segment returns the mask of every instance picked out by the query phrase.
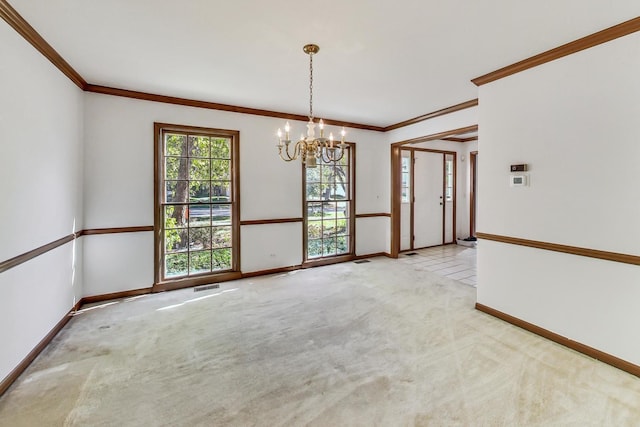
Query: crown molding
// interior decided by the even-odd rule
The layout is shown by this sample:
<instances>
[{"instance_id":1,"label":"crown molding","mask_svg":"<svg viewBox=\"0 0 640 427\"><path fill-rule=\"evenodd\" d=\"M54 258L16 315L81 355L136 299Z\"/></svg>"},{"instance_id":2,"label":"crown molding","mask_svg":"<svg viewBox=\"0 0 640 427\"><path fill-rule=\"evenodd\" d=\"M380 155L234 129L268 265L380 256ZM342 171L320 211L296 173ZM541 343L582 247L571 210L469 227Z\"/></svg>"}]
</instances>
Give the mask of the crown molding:
<instances>
[{"instance_id":1,"label":"crown molding","mask_svg":"<svg viewBox=\"0 0 640 427\"><path fill-rule=\"evenodd\" d=\"M391 147L396 147L409 144L412 144L430 141L444 139L445 137L449 137L455 135L467 133L474 132L478 130L478 125L472 125L464 127L428 135L414 138L393 143Z\"/></svg>"},{"instance_id":2,"label":"crown molding","mask_svg":"<svg viewBox=\"0 0 640 427\"><path fill-rule=\"evenodd\" d=\"M386 127L382 130L386 132L397 129L403 127L415 124L423 121L469 108L473 107L478 105L479 101L477 98L465 102L448 107L432 112L401 122Z\"/></svg>"},{"instance_id":3,"label":"crown molding","mask_svg":"<svg viewBox=\"0 0 640 427\"><path fill-rule=\"evenodd\" d=\"M442 138L442 140L454 142L464 143L467 142L475 141L478 139L477 136L475 137L460 138L458 137L448 137Z\"/></svg>"},{"instance_id":4,"label":"crown molding","mask_svg":"<svg viewBox=\"0 0 640 427\"><path fill-rule=\"evenodd\" d=\"M84 90L89 92L156 102L193 107L224 111L245 114L279 118L290 120L304 121L305 122L309 120L308 116L258 109L204 101L155 94L91 84L87 84ZM381 132L385 129L379 126L329 119L323 119L324 123L335 126L340 126Z\"/></svg>"},{"instance_id":5,"label":"crown molding","mask_svg":"<svg viewBox=\"0 0 640 427\"><path fill-rule=\"evenodd\" d=\"M6 0L0 0L0 17L3 19L17 32L37 50L52 63L77 86L84 91L87 84L80 74L68 63L58 53Z\"/></svg>"},{"instance_id":6,"label":"crown molding","mask_svg":"<svg viewBox=\"0 0 640 427\"><path fill-rule=\"evenodd\" d=\"M580 51L596 46L633 33L640 30L640 16L632 19L560 46L489 73L471 80L477 87L549 62Z\"/></svg>"}]
</instances>

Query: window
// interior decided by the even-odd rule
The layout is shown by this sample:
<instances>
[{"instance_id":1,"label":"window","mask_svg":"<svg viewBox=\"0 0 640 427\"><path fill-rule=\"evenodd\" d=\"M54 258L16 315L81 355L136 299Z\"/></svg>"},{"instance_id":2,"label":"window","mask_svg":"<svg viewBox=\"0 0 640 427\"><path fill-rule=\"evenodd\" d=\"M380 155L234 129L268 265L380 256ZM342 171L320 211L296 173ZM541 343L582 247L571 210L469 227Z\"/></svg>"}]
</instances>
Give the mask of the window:
<instances>
[{"instance_id":1,"label":"window","mask_svg":"<svg viewBox=\"0 0 640 427\"><path fill-rule=\"evenodd\" d=\"M411 162L411 157L402 157L402 198L401 203L410 203L410 184Z\"/></svg>"},{"instance_id":2,"label":"window","mask_svg":"<svg viewBox=\"0 0 640 427\"><path fill-rule=\"evenodd\" d=\"M199 277L208 277L216 273L239 271L238 229L238 132L156 124L157 135L156 150L157 165L156 172L156 246L156 283ZM186 281L185 286L197 284Z\"/></svg>"},{"instance_id":3,"label":"window","mask_svg":"<svg viewBox=\"0 0 640 427\"><path fill-rule=\"evenodd\" d=\"M445 160L445 177L446 201L449 202L453 201L454 173L454 160L450 154L447 154Z\"/></svg>"},{"instance_id":4,"label":"window","mask_svg":"<svg viewBox=\"0 0 640 427\"><path fill-rule=\"evenodd\" d=\"M305 261L311 261L323 258L353 254L354 224L353 183L354 170L353 161L355 146L351 143L345 150L343 158L335 163L331 162L327 163L318 158L317 167L304 167L305 211Z\"/></svg>"}]
</instances>

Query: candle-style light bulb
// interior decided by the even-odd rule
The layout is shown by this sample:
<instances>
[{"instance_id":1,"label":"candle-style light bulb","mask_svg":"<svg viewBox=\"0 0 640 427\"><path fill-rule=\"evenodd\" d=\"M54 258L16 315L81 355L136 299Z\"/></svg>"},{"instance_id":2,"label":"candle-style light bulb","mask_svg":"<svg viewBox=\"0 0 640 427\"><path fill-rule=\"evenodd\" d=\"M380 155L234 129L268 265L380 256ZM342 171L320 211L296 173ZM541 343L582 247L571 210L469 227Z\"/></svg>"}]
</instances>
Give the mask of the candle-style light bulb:
<instances>
[{"instance_id":1,"label":"candle-style light bulb","mask_svg":"<svg viewBox=\"0 0 640 427\"><path fill-rule=\"evenodd\" d=\"M282 132L280 128L278 128L277 133L278 138L281 139L282 135Z\"/></svg>"},{"instance_id":2,"label":"candle-style light bulb","mask_svg":"<svg viewBox=\"0 0 640 427\"><path fill-rule=\"evenodd\" d=\"M288 140L289 140L289 135L290 127L289 122L286 122L285 127L285 139Z\"/></svg>"},{"instance_id":3,"label":"candle-style light bulb","mask_svg":"<svg viewBox=\"0 0 640 427\"><path fill-rule=\"evenodd\" d=\"M341 142L344 143L344 139L346 134L346 132L344 128L345 127L342 127L341 134Z\"/></svg>"},{"instance_id":4,"label":"candle-style light bulb","mask_svg":"<svg viewBox=\"0 0 640 427\"><path fill-rule=\"evenodd\" d=\"M333 148L334 140L334 138L333 133L330 133L329 140L330 141L329 146L331 148Z\"/></svg>"},{"instance_id":5,"label":"candle-style light bulb","mask_svg":"<svg viewBox=\"0 0 640 427\"><path fill-rule=\"evenodd\" d=\"M320 138L323 138L324 136L324 123L322 119L319 120Z\"/></svg>"}]
</instances>

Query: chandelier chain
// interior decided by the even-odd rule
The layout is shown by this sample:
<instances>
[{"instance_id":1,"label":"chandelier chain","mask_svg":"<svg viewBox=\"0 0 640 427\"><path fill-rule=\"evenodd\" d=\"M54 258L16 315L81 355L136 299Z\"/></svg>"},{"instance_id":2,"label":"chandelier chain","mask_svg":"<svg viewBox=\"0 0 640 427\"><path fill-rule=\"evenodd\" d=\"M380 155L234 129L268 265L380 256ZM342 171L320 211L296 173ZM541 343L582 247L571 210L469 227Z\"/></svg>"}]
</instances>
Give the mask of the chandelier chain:
<instances>
[{"instance_id":1,"label":"chandelier chain","mask_svg":"<svg viewBox=\"0 0 640 427\"><path fill-rule=\"evenodd\" d=\"M309 118L312 119L313 117L313 55L312 53L309 55L310 59L310 82L309 87L310 93L309 114Z\"/></svg>"}]
</instances>

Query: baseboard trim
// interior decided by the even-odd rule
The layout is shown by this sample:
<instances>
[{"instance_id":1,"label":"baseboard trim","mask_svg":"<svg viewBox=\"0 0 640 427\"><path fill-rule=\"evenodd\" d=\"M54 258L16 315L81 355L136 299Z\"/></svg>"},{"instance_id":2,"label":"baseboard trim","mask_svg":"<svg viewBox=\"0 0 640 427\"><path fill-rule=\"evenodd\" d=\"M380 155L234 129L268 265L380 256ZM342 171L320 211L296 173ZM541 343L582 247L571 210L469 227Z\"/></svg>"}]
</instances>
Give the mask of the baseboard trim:
<instances>
[{"instance_id":1,"label":"baseboard trim","mask_svg":"<svg viewBox=\"0 0 640 427\"><path fill-rule=\"evenodd\" d=\"M357 255L354 257L354 261L355 260L367 259L376 257L385 256L390 257L390 255L384 252L376 252L378 253L374 253L362 255Z\"/></svg>"},{"instance_id":2,"label":"baseboard trim","mask_svg":"<svg viewBox=\"0 0 640 427\"><path fill-rule=\"evenodd\" d=\"M103 294L84 297L80 300L80 308L86 304L101 302L117 299L138 296L152 293L152 286L147 288L143 288L132 290Z\"/></svg>"},{"instance_id":3,"label":"baseboard trim","mask_svg":"<svg viewBox=\"0 0 640 427\"><path fill-rule=\"evenodd\" d=\"M51 330L5 378L0 381L0 396L2 396L37 357L47 346L63 328L73 316L74 313L81 307L82 299L73 306L73 307Z\"/></svg>"},{"instance_id":4,"label":"baseboard trim","mask_svg":"<svg viewBox=\"0 0 640 427\"><path fill-rule=\"evenodd\" d=\"M576 341L570 339L543 328L482 304L476 302L475 308L480 311L540 336L583 354L636 376L640 378L640 366L634 364Z\"/></svg>"},{"instance_id":5,"label":"baseboard trim","mask_svg":"<svg viewBox=\"0 0 640 427\"><path fill-rule=\"evenodd\" d=\"M270 269L253 271L253 272L242 273L242 278L248 278L260 276L273 274L277 274L289 272L301 269L301 265L294 265L292 266Z\"/></svg>"}]
</instances>

